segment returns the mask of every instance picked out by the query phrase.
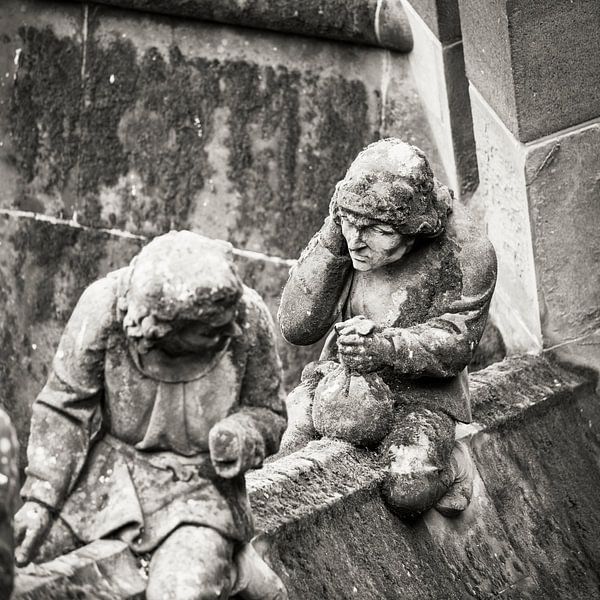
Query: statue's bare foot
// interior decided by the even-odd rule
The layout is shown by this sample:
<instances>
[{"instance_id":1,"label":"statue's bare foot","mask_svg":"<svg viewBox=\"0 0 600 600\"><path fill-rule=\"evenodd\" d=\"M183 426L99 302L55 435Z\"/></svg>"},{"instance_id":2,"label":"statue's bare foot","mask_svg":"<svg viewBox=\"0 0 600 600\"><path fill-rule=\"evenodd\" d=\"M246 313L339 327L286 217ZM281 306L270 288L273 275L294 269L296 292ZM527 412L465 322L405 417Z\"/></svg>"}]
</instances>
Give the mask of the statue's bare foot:
<instances>
[{"instance_id":1,"label":"statue's bare foot","mask_svg":"<svg viewBox=\"0 0 600 600\"><path fill-rule=\"evenodd\" d=\"M451 457L451 463L454 474L454 481L446 494L439 500L435 506L436 510L446 517L456 517L467 508L472 498L475 467L468 446L462 441L456 441Z\"/></svg>"}]
</instances>

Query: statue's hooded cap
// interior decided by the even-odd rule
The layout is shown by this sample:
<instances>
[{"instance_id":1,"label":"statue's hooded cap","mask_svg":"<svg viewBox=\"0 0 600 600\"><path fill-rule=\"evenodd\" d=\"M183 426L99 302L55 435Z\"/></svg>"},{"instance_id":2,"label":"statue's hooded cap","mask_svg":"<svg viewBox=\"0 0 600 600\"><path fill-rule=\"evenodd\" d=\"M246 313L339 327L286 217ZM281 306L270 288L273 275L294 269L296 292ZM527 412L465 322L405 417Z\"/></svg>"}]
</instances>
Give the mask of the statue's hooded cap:
<instances>
[{"instance_id":1,"label":"statue's hooded cap","mask_svg":"<svg viewBox=\"0 0 600 600\"><path fill-rule=\"evenodd\" d=\"M430 166L422 151L396 138L387 138L371 144L360 153L350 166L343 180L338 183L331 202L330 211L333 217L337 218L340 209L392 225L398 232L405 235L433 237L444 231L452 202L452 195L449 189L438 182L434 177Z\"/></svg>"},{"instance_id":2,"label":"statue's hooded cap","mask_svg":"<svg viewBox=\"0 0 600 600\"><path fill-rule=\"evenodd\" d=\"M177 320L201 321L210 324L218 320L237 303L242 294L243 287L232 260L232 246L226 242L210 239L188 231L179 231L166 234L156 238L143 248L139 255L134 258L122 281L120 293L119 308L124 314L124 326L130 335L147 337L149 328Z\"/></svg>"}]
</instances>

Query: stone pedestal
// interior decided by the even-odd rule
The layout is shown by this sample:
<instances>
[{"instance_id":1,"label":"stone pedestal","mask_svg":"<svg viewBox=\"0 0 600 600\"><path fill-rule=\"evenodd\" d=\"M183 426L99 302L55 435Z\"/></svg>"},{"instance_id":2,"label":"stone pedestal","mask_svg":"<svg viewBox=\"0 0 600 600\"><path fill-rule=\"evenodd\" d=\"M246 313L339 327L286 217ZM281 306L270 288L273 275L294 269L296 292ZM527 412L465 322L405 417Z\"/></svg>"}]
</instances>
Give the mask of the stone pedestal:
<instances>
[{"instance_id":1,"label":"stone pedestal","mask_svg":"<svg viewBox=\"0 0 600 600\"><path fill-rule=\"evenodd\" d=\"M491 1L460 0L467 75L469 79L480 182L470 206L481 214L498 255L499 277L492 309L510 352L553 350L581 365L600 366L600 235L600 95L600 71L591 65L600 52L600 6L597 2L553 3L548 1L507 3Z\"/></svg>"}]
</instances>

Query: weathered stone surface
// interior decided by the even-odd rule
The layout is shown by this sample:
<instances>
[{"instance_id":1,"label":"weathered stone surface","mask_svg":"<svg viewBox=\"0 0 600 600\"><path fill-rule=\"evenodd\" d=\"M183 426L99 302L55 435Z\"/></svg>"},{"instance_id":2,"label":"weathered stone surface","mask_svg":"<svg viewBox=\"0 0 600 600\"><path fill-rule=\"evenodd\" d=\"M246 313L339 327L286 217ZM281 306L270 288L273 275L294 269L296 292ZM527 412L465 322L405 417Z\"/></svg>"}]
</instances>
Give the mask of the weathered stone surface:
<instances>
[{"instance_id":1,"label":"weathered stone surface","mask_svg":"<svg viewBox=\"0 0 600 600\"><path fill-rule=\"evenodd\" d=\"M508 2L501 0L459 0L465 56L468 77L519 140L526 142L600 116L600 75L595 58L600 55L600 6L596 0L580 0L576 2L555 2L523 0Z\"/></svg>"},{"instance_id":2,"label":"weathered stone surface","mask_svg":"<svg viewBox=\"0 0 600 600\"><path fill-rule=\"evenodd\" d=\"M600 587L599 541L600 523L597 507L600 477L597 457L600 450L600 411L597 397L589 393L578 396L567 397L499 428L496 434L485 434L474 440L473 449L480 474L520 569L521 582L530 578L533 598L591 598L597 595Z\"/></svg>"},{"instance_id":3,"label":"weathered stone surface","mask_svg":"<svg viewBox=\"0 0 600 600\"><path fill-rule=\"evenodd\" d=\"M403 4L414 35L414 47L408 57L412 74L416 84L436 146L439 148L447 178L443 179L459 196L474 191L478 182L477 165L467 81L465 71L462 45L459 41L448 45L442 45L429 28L424 18L408 1L404 0ZM424 4L416 8L422 9Z\"/></svg>"},{"instance_id":4,"label":"weathered stone surface","mask_svg":"<svg viewBox=\"0 0 600 600\"><path fill-rule=\"evenodd\" d=\"M0 206L14 205L22 209L71 216L76 206L78 181L77 158L79 143L79 116L82 99L81 71L83 56L82 30L83 24L83 8L75 4L6 0L0 12L0 161ZM23 75L16 86L17 70Z\"/></svg>"},{"instance_id":5,"label":"weathered stone surface","mask_svg":"<svg viewBox=\"0 0 600 600\"><path fill-rule=\"evenodd\" d=\"M496 598L589 598L597 588L598 524L595 508L600 476L594 456L599 450L600 413L590 379L544 359L531 356L507 360L471 376L476 422L459 432L474 447L477 470L474 501L461 517L448 521L432 510L422 521L407 525L385 510L376 490L385 473L370 454L340 442L320 440L248 476L249 493L268 559L285 580L291 598L329 597L334 598ZM580 447L588 448L580 459ZM554 562L556 572L549 574Z\"/></svg>"},{"instance_id":6,"label":"weathered stone surface","mask_svg":"<svg viewBox=\"0 0 600 600\"><path fill-rule=\"evenodd\" d=\"M65 4L66 22L62 23L62 4L48 4L38 9L44 18L38 21L34 4L6 0L6 41L0 51L4 63L10 66L3 99L11 108L3 117L4 141L11 141L3 162L6 185L0 199L2 206L30 210L70 219L74 214L82 224L123 229L151 236L175 228L189 228L210 236L228 239L239 247L294 259L324 215L332 192L355 153L367 143L383 135L399 135L423 148L437 167L436 151L405 56L378 50L132 12L91 5L80 20L77 4ZM85 60L81 42L85 32ZM442 168L435 172L445 180Z\"/></svg>"},{"instance_id":7,"label":"weathered stone surface","mask_svg":"<svg viewBox=\"0 0 600 600\"><path fill-rule=\"evenodd\" d=\"M458 41L461 37L461 29L458 0L409 0L410 4L421 17L442 44L447 44Z\"/></svg>"},{"instance_id":8,"label":"weathered stone surface","mask_svg":"<svg viewBox=\"0 0 600 600\"><path fill-rule=\"evenodd\" d=\"M542 346L542 336L527 194L525 185L524 162L524 148L509 132L477 92L471 88L473 118L480 184L469 203L470 210L479 214L498 257L498 278L490 311L503 337L509 355L530 351L539 351Z\"/></svg>"},{"instance_id":9,"label":"weathered stone surface","mask_svg":"<svg viewBox=\"0 0 600 600\"><path fill-rule=\"evenodd\" d=\"M585 126L527 145L525 174L529 203L538 291L541 300L543 341L547 347L578 339L570 350L572 355L600 370L600 344L592 336L600 331L600 202L600 119Z\"/></svg>"},{"instance_id":10,"label":"weathered stone surface","mask_svg":"<svg viewBox=\"0 0 600 600\"><path fill-rule=\"evenodd\" d=\"M14 600L140 600L144 599L145 580L133 556L125 543L117 541L102 540L95 542L57 559L39 566L33 565L17 570L15 591L13 596Z\"/></svg>"},{"instance_id":11,"label":"weathered stone surface","mask_svg":"<svg viewBox=\"0 0 600 600\"><path fill-rule=\"evenodd\" d=\"M499 275L492 310L509 352L532 350L560 345L563 353L567 352L570 359L598 368L600 360L596 335L600 325L600 273L589 265L596 265L600 258L600 241L597 233L600 222L599 192L600 166L597 149L600 142L600 121L595 121L528 144L520 144L502 124L495 113L472 87L473 109L481 183L470 205L480 211L498 255Z\"/></svg>"},{"instance_id":12,"label":"weathered stone surface","mask_svg":"<svg viewBox=\"0 0 600 600\"><path fill-rule=\"evenodd\" d=\"M381 3L376 0L305 0L299 3L288 0L255 0L251 3L228 0L101 0L104 4L150 12L154 12L256 28L368 44L405 52L410 51L412 39L411 34L398 3L388 0Z\"/></svg>"}]
</instances>

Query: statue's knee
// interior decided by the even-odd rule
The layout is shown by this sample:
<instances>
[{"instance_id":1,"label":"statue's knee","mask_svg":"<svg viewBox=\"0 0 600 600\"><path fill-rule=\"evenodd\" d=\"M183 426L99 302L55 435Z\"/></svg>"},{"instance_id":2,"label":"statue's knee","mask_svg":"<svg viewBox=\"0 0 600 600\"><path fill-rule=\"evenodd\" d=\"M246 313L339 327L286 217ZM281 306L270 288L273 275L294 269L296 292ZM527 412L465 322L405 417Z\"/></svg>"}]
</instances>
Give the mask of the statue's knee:
<instances>
[{"instance_id":1,"label":"statue's knee","mask_svg":"<svg viewBox=\"0 0 600 600\"><path fill-rule=\"evenodd\" d=\"M148 584L146 594L148 600L216 600L228 597L231 589L232 569L232 543L210 528L193 526L182 526L172 533L155 552L150 564Z\"/></svg>"}]
</instances>

